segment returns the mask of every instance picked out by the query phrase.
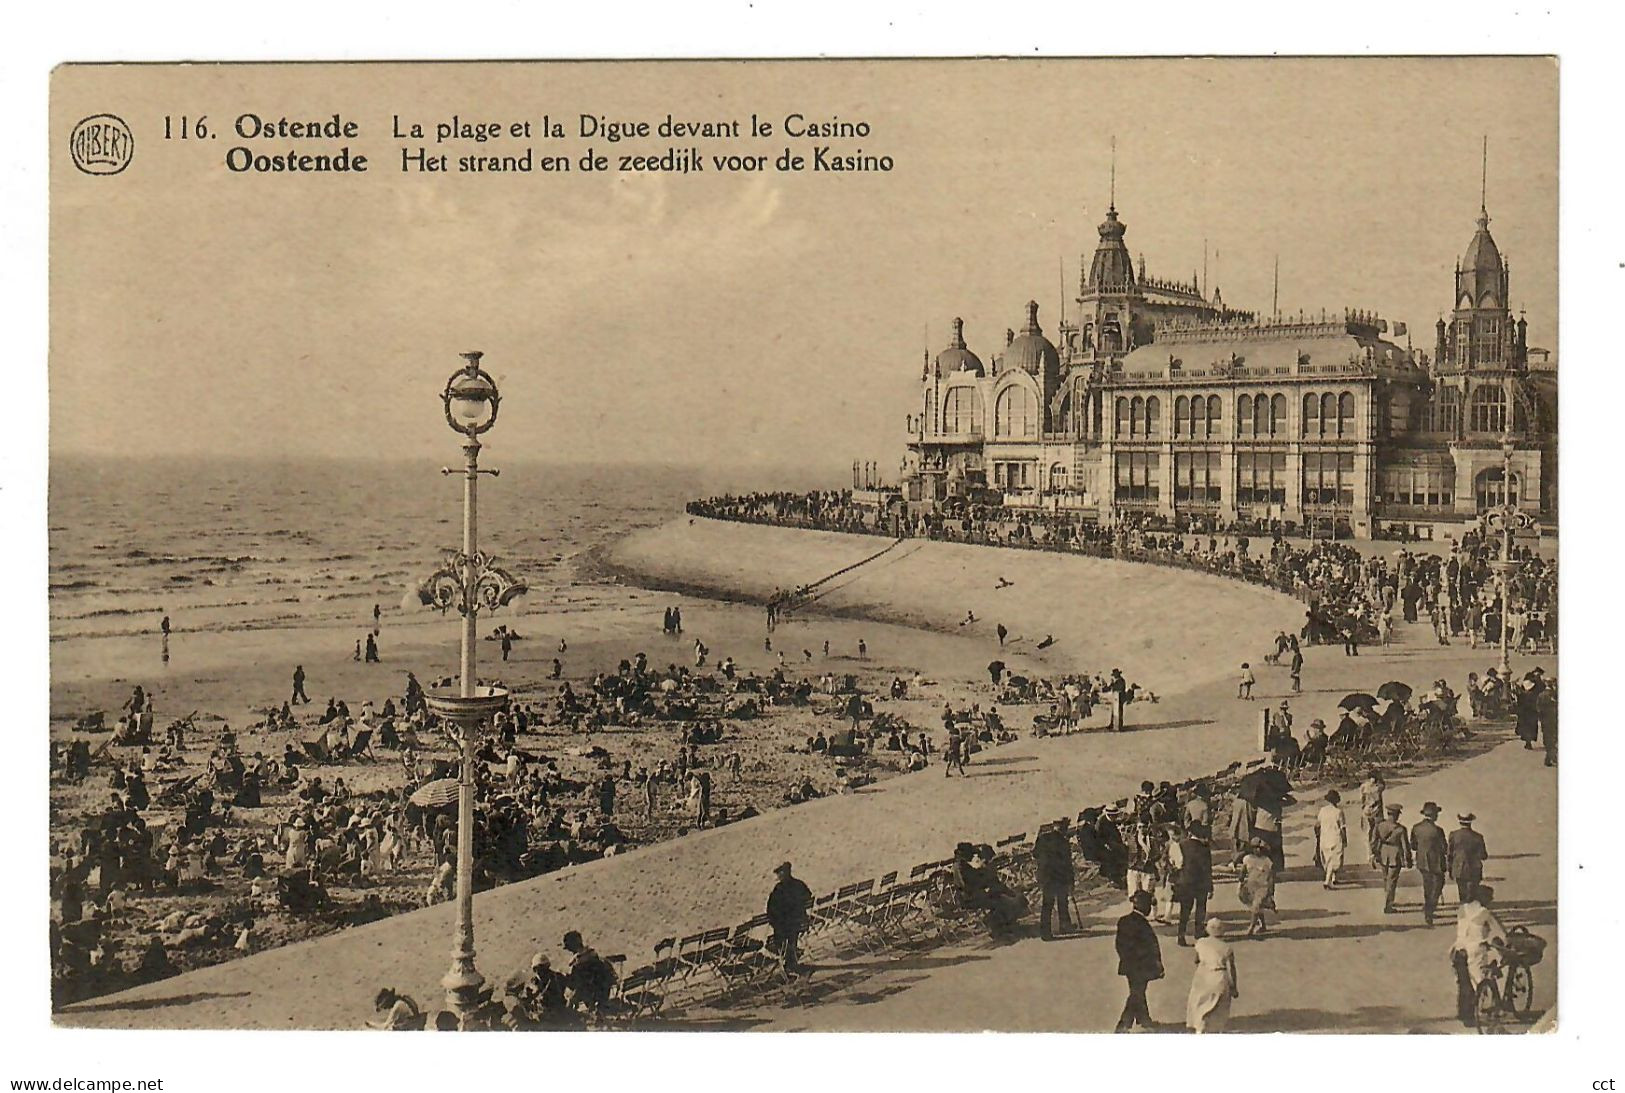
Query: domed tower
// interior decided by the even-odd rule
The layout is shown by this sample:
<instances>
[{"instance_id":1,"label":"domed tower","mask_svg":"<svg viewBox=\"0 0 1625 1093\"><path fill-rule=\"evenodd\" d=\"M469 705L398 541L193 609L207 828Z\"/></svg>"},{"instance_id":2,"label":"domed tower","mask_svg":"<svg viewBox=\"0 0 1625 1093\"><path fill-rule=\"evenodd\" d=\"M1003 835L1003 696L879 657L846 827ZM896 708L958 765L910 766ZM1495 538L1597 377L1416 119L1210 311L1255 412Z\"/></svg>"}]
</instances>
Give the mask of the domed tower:
<instances>
[{"instance_id":1,"label":"domed tower","mask_svg":"<svg viewBox=\"0 0 1625 1093\"><path fill-rule=\"evenodd\" d=\"M1038 321L1039 304L1029 299L1026 305L1027 319L1019 334L1011 340L1004 353L1003 364L1004 368L1019 368L1039 380L1046 419L1048 408L1060 385L1060 360L1058 350L1044 335Z\"/></svg>"},{"instance_id":2,"label":"domed tower","mask_svg":"<svg viewBox=\"0 0 1625 1093\"><path fill-rule=\"evenodd\" d=\"M1490 219L1482 206L1476 229L1455 271L1453 314L1448 325L1441 318L1436 355L1436 370L1453 373L1523 367L1524 357L1517 323L1511 319L1509 303L1509 268L1488 229Z\"/></svg>"},{"instance_id":3,"label":"domed tower","mask_svg":"<svg viewBox=\"0 0 1625 1093\"><path fill-rule=\"evenodd\" d=\"M980 377L985 374L984 366L977 356L967 348L963 333L963 320L956 316L951 322L951 336L948 346L937 355L936 362L938 374L945 375L958 371L971 372Z\"/></svg>"},{"instance_id":4,"label":"domed tower","mask_svg":"<svg viewBox=\"0 0 1625 1093\"><path fill-rule=\"evenodd\" d=\"M1092 260L1086 284L1100 292L1127 291L1134 289L1136 280L1131 258L1125 243L1126 225L1119 218L1114 204L1109 208L1105 220L1098 226L1099 242Z\"/></svg>"}]
</instances>

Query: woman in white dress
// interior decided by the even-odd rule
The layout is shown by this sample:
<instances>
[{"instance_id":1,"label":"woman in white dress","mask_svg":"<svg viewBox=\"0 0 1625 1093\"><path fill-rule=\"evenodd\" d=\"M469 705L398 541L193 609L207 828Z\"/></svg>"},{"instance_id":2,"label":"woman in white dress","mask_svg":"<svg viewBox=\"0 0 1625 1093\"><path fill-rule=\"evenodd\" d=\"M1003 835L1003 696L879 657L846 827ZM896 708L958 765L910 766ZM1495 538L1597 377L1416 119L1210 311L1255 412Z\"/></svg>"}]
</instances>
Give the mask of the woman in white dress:
<instances>
[{"instance_id":1,"label":"woman in white dress","mask_svg":"<svg viewBox=\"0 0 1625 1093\"><path fill-rule=\"evenodd\" d=\"M1343 866L1348 839L1345 816L1340 804L1340 795L1336 789L1330 789L1326 795L1326 803L1317 813L1317 835L1319 854L1324 871L1323 887L1330 889L1336 885L1338 872Z\"/></svg>"},{"instance_id":2,"label":"woman in white dress","mask_svg":"<svg viewBox=\"0 0 1625 1093\"><path fill-rule=\"evenodd\" d=\"M1206 923L1205 936L1195 942L1196 969L1191 985L1187 1003L1186 1025L1195 1033L1217 1033L1225 1030L1230 1014L1232 1000L1239 997L1235 959L1232 947L1223 940L1223 924L1218 918L1209 918Z\"/></svg>"}]
</instances>

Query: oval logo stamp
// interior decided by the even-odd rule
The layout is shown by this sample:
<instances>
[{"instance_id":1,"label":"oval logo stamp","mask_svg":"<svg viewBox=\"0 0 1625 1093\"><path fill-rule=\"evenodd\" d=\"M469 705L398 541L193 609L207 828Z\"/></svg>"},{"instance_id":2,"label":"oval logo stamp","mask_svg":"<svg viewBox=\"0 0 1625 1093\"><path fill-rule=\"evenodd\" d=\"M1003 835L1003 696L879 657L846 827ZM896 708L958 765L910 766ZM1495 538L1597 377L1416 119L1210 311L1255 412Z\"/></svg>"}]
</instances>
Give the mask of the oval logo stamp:
<instances>
[{"instance_id":1,"label":"oval logo stamp","mask_svg":"<svg viewBox=\"0 0 1625 1093\"><path fill-rule=\"evenodd\" d=\"M116 115L103 113L86 117L76 124L70 137L70 151L74 165L82 172L94 175L111 175L120 173L128 166L133 157L133 135L128 125Z\"/></svg>"}]
</instances>

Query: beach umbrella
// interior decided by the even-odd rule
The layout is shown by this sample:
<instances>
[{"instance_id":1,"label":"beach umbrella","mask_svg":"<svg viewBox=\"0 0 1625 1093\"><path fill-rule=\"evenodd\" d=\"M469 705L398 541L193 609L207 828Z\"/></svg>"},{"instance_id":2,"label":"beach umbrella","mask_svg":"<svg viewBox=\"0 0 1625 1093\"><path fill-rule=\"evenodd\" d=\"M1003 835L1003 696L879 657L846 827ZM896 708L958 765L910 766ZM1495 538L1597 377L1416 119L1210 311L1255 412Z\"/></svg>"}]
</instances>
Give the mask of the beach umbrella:
<instances>
[{"instance_id":1,"label":"beach umbrella","mask_svg":"<svg viewBox=\"0 0 1625 1093\"><path fill-rule=\"evenodd\" d=\"M1339 703L1339 708L1352 710L1357 707L1375 708L1378 700L1374 696L1364 693L1352 693L1345 696Z\"/></svg>"},{"instance_id":2,"label":"beach umbrella","mask_svg":"<svg viewBox=\"0 0 1625 1093\"><path fill-rule=\"evenodd\" d=\"M1377 697L1403 703L1409 700L1413 693L1413 688L1405 683L1397 681L1391 681L1382 685L1377 692Z\"/></svg>"},{"instance_id":3,"label":"beach umbrella","mask_svg":"<svg viewBox=\"0 0 1625 1093\"><path fill-rule=\"evenodd\" d=\"M457 779L445 778L426 783L411 794L410 802L421 807L439 807L458 801L459 783Z\"/></svg>"}]
</instances>

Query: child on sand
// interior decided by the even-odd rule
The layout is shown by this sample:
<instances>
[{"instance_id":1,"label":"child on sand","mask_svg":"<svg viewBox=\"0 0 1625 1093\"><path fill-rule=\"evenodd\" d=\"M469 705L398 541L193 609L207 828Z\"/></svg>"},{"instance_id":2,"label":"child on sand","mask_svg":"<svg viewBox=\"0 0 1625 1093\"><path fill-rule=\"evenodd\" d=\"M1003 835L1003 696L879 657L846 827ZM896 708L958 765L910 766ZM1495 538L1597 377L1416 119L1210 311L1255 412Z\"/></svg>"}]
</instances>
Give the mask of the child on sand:
<instances>
[{"instance_id":1,"label":"child on sand","mask_svg":"<svg viewBox=\"0 0 1625 1093\"><path fill-rule=\"evenodd\" d=\"M1241 673L1238 684L1238 699L1252 700L1252 688L1256 681L1254 674L1251 669L1249 663L1245 662L1241 665Z\"/></svg>"}]
</instances>

